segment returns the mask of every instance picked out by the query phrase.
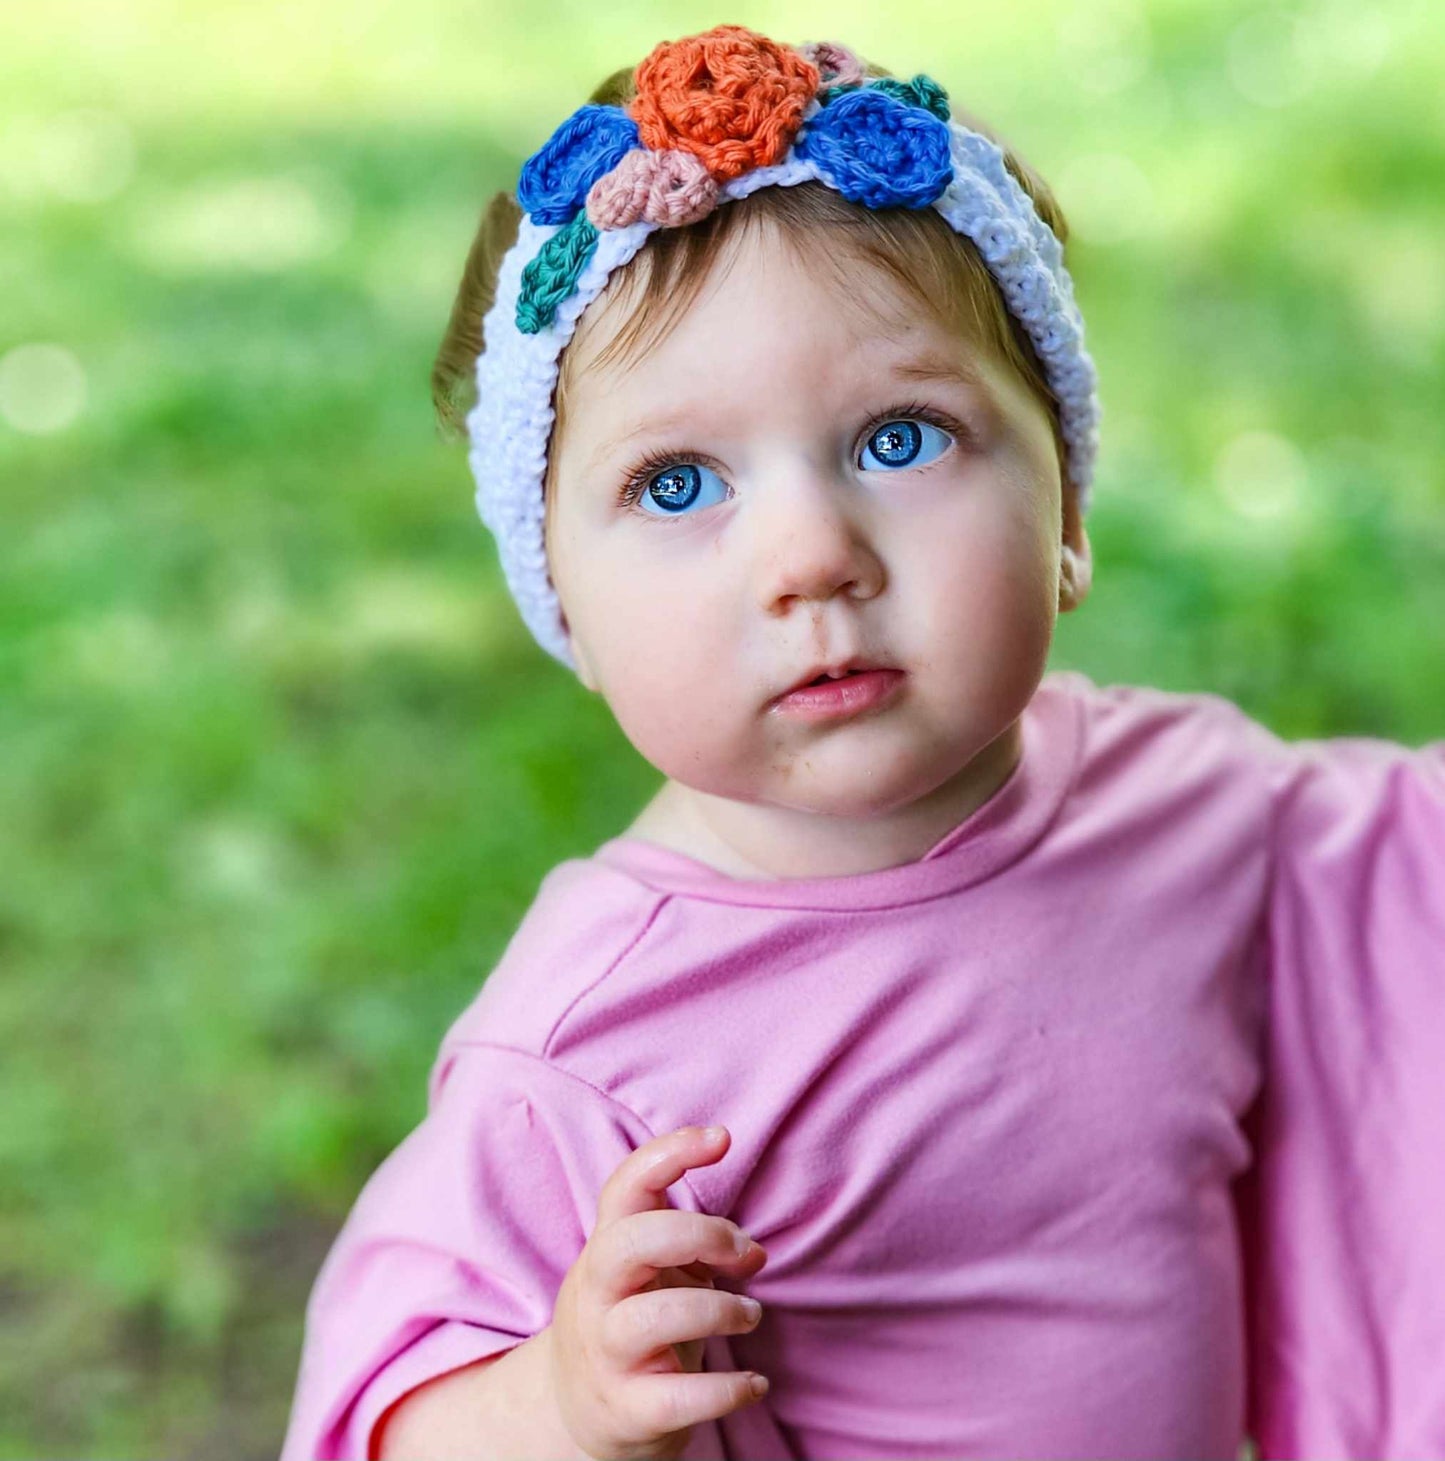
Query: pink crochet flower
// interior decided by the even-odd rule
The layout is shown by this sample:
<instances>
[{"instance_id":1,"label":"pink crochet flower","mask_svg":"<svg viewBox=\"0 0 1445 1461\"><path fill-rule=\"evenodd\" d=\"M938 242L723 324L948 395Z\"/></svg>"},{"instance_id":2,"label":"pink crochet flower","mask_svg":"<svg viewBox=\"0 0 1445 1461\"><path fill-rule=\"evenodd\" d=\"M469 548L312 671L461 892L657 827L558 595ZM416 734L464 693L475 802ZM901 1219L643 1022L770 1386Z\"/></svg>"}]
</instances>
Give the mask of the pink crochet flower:
<instances>
[{"instance_id":1,"label":"pink crochet flower","mask_svg":"<svg viewBox=\"0 0 1445 1461\"><path fill-rule=\"evenodd\" d=\"M804 44L798 48L799 53L817 68L820 74L820 87L858 85L864 81L866 73L862 62L849 48L833 42L823 41Z\"/></svg>"},{"instance_id":2,"label":"pink crochet flower","mask_svg":"<svg viewBox=\"0 0 1445 1461\"><path fill-rule=\"evenodd\" d=\"M598 230L619 229L642 219L663 227L674 227L696 222L712 211L718 200L718 184L700 158L691 153L673 149L657 151L637 147L625 154L616 166L593 184L586 198L587 217Z\"/></svg>"}]
</instances>

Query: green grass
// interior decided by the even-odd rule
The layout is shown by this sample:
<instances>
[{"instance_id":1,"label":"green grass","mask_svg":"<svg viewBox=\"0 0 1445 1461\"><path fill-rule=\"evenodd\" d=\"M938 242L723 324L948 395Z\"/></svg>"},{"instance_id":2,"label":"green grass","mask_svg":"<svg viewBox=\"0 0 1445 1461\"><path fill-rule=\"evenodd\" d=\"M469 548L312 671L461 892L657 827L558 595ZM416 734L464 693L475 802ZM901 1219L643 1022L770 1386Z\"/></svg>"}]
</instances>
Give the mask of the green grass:
<instances>
[{"instance_id":1,"label":"green grass","mask_svg":"<svg viewBox=\"0 0 1445 1461\"><path fill-rule=\"evenodd\" d=\"M596 701L533 646L505 594L460 452L433 437L426 376L481 203L602 75L662 39L732 18L797 41L833 33L824 7L617 7L487 14L433 2L370 15L340 4L167 7L135 3L31 7L0 44L0 355L33 341L63 344L85 370L85 408L66 430L33 436L0 419L0 1039L0 1455L274 1456L290 1402L305 1298L320 1258L366 1175L423 1113L425 1075L445 1026L475 992L548 868L617 832L657 781ZM836 34L896 70L926 69L1005 133L1054 184L1077 231L1072 262L1107 412L1090 532L1097 556L1093 597L1060 623L1053 662L1111 680L1224 693L1286 736L1374 734L1414 743L1445 735L1445 425L1445 163L1445 90L1426 0L1368 9L1158 3L1143 8L1033 4L903 17L850 11ZM73 196L119 155L130 138L135 164L119 191L88 202ZM1276 53L1294 18L1302 26L1294 71ZM75 108L101 108L109 131L73 121ZM1292 100L1262 93L1301 77Z\"/></svg>"}]
</instances>

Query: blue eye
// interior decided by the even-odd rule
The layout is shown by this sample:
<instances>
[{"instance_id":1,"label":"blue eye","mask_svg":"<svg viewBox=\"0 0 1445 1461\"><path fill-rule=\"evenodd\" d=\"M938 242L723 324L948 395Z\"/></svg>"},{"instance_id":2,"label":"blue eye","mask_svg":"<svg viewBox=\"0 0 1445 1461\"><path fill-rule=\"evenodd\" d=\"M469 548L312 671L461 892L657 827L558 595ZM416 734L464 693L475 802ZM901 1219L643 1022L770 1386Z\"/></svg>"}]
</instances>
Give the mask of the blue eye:
<instances>
[{"instance_id":1,"label":"blue eye","mask_svg":"<svg viewBox=\"0 0 1445 1461\"><path fill-rule=\"evenodd\" d=\"M714 471L695 462L675 462L641 479L634 484L635 496L644 509L652 515L679 515L691 508L703 494L709 481L718 487L725 498L727 487ZM649 504L658 510L652 512Z\"/></svg>"},{"instance_id":2,"label":"blue eye","mask_svg":"<svg viewBox=\"0 0 1445 1461\"><path fill-rule=\"evenodd\" d=\"M878 464L886 468L898 468L925 464L937 458L949 446L951 438L947 432L922 420L900 418L883 423L874 430L865 444L860 465L868 470L866 458L871 453Z\"/></svg>"}]
</instances>

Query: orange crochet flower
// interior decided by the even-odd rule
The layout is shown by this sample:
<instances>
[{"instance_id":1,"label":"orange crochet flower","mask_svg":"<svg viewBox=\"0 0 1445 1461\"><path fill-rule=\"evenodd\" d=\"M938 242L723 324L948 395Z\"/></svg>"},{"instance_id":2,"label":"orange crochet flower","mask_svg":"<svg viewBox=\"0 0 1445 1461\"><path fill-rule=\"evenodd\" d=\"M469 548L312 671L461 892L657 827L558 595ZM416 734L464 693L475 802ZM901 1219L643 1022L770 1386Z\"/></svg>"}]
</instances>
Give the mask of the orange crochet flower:
<instances>
[{"instance_id":1,"label":"orange crochet flower","mask_svg":"<svg viewBox=\"0 0 1445 1461\"><path fill-rule=\"evenodd\" d=\"M654 150L679 149L696 154L719 184L757 167L781 161L800 125L804 109L819 86L819 70L796 51L742 26L720 25L702 34L658 45L634 70L635 95L627 107L645 146Z\"/></svg>"}]
</instances>

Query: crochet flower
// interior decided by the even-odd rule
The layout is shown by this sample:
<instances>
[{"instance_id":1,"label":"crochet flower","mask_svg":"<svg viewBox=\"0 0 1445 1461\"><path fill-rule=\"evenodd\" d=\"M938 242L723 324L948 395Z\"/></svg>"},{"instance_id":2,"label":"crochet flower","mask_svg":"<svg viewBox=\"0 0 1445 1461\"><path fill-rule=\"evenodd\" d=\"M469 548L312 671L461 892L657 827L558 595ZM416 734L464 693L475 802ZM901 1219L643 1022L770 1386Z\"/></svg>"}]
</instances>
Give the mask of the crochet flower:
<instances>
[{"instance_id":1,"label":"crochet flower","mask_svg":"<svg viewBox=\"0 0 1445 1461\"><path fill-rule=\"evenodd\" d=\"M798 138L795 149L798 157L813 161L841 195L872 208L895 207L922 208L937 199L953 179L949 126L932 113L870 86L838 96L811 119Z\"/></svg>"},{"instance_id":2,"label":"crochet flower","mask_svg":"<svg viewBox=\"0 0 1445 1461\"><path fill-rule=\"evenodd\" d=\"M655 152L640 148L627 153L612 171L594 183L586 198L587 216L598 229L618 229L643 219L658 226L675 227L697 222L711 212L718 200L718 184L695 154L672 149Z\"/></svg>"},{"instance_id":3,"label":"crochet flower","mask_svg":"<svg viewBox=\"0 0 1445 1461\"><path fill-rule=\"evenodd\" d=\"M786 153L819 82L819 69L794 50L742 26L720 25L700 35L658 45L634 70L635 95L627 106L645 146L654 150L677 149L696 154L720 184L752 169L778 163Z\"/></svg>"},{"instance_id":4,"label":"crochet flower","mask_svg":"<svg viewBox=\"0 0 1445 1461\"><path fill-rule=\"evenodd\" d=\"M851 88L862 84L865 78L865 68L860 59L848 48L836 43L823 41L805 44L798 49L805 60L817 67L820 73L820 86L828 87Z\"/></svg>"},{"instance_id":5,"label":"crochet flower","mask_svg":"<svg viewBox=\"0 0 1445 1461\"><path fill-rule=\"evenodd\" d=\"M627 152L639 144L637 124L619 107L588 103L579 108L560 125L544 145L523 164L516 192L519 205L537 224L567 224L577 212L594 182L613 168Z\"/></svg>"}]
</instances>

